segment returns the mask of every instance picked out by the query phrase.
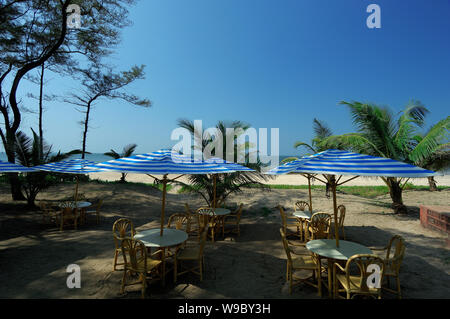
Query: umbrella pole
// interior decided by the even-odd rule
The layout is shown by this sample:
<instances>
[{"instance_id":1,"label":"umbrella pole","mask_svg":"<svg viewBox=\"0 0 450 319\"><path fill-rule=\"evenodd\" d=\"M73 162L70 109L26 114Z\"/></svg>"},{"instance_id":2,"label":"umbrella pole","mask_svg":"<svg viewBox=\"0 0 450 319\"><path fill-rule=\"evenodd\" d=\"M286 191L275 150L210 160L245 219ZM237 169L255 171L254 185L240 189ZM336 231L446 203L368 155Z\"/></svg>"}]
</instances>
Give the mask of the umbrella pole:
<instances>
[{"instance_id":1,"label":"umbrella pole","mask_svg":"<svg viewBox=\"0 0 450 319\"><path fill-rule=\"evenodd\" d=\"M163 180L163 193L162 204L161 219L160 232L160 236L163 236L164 220L165 205L166 197L166 191L167 179L167 175L164 175Z\"/></svg>"},{"instance_id":2,"label":"umbrella pole","mask_svg":"<svg viewBox=\"0 0 450 319\"><path fill-rule=\"evenodd\" d=\"M311 175L308 174L308 178L307 176L308 180L309 192L309 200L310 208L311 214L313 210L312 203L311 187Z\"/></svg>"},{"instance_id":3,"label":"umbrella pole","mask_svg":"<svg viewBox=\"0 0 450 319\"><path fill-rule=\"evenodd\" d=\"M77 202L78 198L78 193L79 183L79 179L77 174L76 176L76 185L75 194L74 201Z\"/></svg>"},{"instance_id":4,"label":"umbrella pole","mask_svg":"<svg viewBox=\"0 0 450 319\"><path fill-rule=\"evenodd\" d=\"M334 218L334 229L335 233L336 247L339 248L339 234L338 227L337 212L337 208L336 189L337 185L336 182L335 175L332 175L330 178L330 182L333 194L333 198Z\"/></svg>"},{"instance_id":5,"label":"umbrella pole","mask_svg":"<svg viewBox=\"0 0 450 319\"><path fill-rule=\"evenodd\" d=\"M213 174L213 203L212 208L215 209L216 207L216 182L217 184L216 179L216 174Z\"/></svg>"}]
</instances>

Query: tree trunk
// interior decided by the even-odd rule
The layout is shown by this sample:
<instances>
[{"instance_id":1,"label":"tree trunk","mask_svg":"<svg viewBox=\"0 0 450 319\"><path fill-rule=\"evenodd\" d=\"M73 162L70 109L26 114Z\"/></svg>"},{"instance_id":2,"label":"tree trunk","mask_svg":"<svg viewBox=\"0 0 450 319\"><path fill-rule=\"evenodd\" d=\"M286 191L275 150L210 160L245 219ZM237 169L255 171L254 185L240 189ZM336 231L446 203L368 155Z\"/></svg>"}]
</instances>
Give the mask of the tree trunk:
<instances>
[{"instance_id":1,"label":"tree trunk","mask_svg":"<svg viewBox=\"0 0 450 319\"><path fill-rule=\"evenodd\" d=\"M125 179L127 174L126 173L122 173L122 175L120 179L120 182L124 183L127 181Z\"/></svg>"},{"instance_id":2,"label":"tree trunk","mask_svg":"<svg viewBox=\"0 0 450 319\"><path fill-rule=\"evenodd\" d=\"M387 180L387 184L389 188L390 196L393 202L392 207L393 208L395 213L407 213L407 209L405 205L403 203L402 196L402 192L403 190L400 184L400 181L393 177L389 177L385 180Z\"/></svg>"},{"instance_id":3,"label":"tree trunk","mask_svg":"<svg viewBox=\"0 0 450 319\"><path fill-rule=\"evenodd\" d=\"M87 134L88 128L89 116L91 104L91 102L89 102L86 107L87 107L85 120L84 121L84 127L82 145L82 154L81 158L84 159L85 159L86 146Z\"/></svg>"},{"instance_id":4,"label":"tree trunk","mask_svg":"<svg viewBox=\"0 0 450 319\"><path fill-rule=\"evenodd\" d=\"M15 201L25 200L26 199L21 190L22 186L18 176L18 173L9 173L8 175L9 179L12 198ZM7 145L4 145L5 150L8 160L8 162L13 163L15 163L15 154L14 149L15 141L13 137L11 137L11 133L7 131L6 138Z\"/></svg>"},{"instance_id":5,"label":"tree trunk","mask_svg":"<svg viewBox=\"0 0 450 319\"><path fill-rule=\"evenodd\" d=\"M435 181L433 176L429 176L428 178L429 188L430 186L430 191L436 191L438 190L436 181Z\"/></svg>"},{"instance_id":6,"label":"tree trunk","mask_svg":"<svg viewBox=\"0 0 450 319\"><path fill-rule=\"evenodd\" d=\"M43 89L44 71L45 67L43 62L41 68L40 85L39 106L39 154L39 158L42 163L43 159L43 126L42 122L43 114L43 102L42 104L43 98Z\"/></svg>"}]
</instances>

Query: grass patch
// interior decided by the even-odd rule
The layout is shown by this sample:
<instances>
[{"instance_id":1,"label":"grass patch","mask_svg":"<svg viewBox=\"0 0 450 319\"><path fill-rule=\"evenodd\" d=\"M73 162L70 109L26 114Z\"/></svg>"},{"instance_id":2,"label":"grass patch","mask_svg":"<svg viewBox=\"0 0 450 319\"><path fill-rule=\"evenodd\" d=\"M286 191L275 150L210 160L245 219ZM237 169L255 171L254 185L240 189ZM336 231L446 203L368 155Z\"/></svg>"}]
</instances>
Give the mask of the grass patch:
<instances>
[{"instance_id":1,"label":"grass patch","mask_svg":"<svg viewBox=\"0 0 450 319\"><path fill-rule=\"evenodd\" d=\"M151 187L157 189L161 191L163 190L163 185L161 184L146 183L140 182L126 182L124 183L120 181L107 181L96 179L91 179L90 182L94 182L98 184L102 184L121 185L129 185L142 186ZM169 191L172 189L172 185L168 184L166 186L166 190Z\"/></svg>"}]
</instances>

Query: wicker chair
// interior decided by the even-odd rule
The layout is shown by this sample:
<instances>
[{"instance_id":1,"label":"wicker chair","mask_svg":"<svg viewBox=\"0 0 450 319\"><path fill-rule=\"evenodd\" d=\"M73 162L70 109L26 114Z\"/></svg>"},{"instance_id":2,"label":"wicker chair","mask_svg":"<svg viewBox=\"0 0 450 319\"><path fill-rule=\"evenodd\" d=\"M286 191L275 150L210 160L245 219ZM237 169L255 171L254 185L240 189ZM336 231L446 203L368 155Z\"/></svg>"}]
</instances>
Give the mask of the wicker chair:
<instances>
[{"instance_id":1,"label":"wicker chair","mask_svg":"<svg viewBox=\"0 0 450 319\"><path fill-rule=\"evenodd\" d=\"M307 202L303 201L296 201L294 205L294 211L311 211L310 206Z\"/></svg>"},{"instance_id":2,"label":"wicker chair","mask_svg":"<svg viewBox=\"0 0 450 319\"><path fill-rule=\"evenodd\" d=\"M319 212L315 213L311 216L311 219L307 222L308 226L308 233L310 234L308 239L330 239L331 220L332 218L331 214L323 212Z\"/></svg>"},{"instance_id":3,"label":"wicker chair","mask_svg":"<svg viewBox=\"0 0 450 319\"><path fill-rule=\"evenodd\" d=\"M113 235L115 247L115 250L113 264L113 271L117 271L117 266L125 264L123 263L118 263L118 256L122 253L122 249L121 245L123 238L133 238L136 233L133 224L131 220L123 218L119 218L121 219L116 220L112 228Z\"/></svg>"},{"instance_id":4,"label":"wicker chair","mask_svg":"<svg viewBox=\"0 0 450 319\"><path fill-rule=\"evenodd\" d=\"M63 231L64 225L73 225L74 229L76 230L80 219L80 215L77 208L65 207L63 208L62 208L59 214L60 230L61 231Z\"/></svg>"},{"instance_id":5,"label":"wicker chair","mask_svg":"<svg viewBox=\"0 0 450 319\"><path fill-rule=\"evenodd\" d=\"M280 228L280 232L282 239L283 245L287 256L286 273L286 281L289 281L289 292L291 295L293 286L294 284L294 279L298 285L300 283L305 283L310 285L318 289L319 296L322 295L321 291L322 279L321 275L322 269L319 259L313 254L301 254L293 250L286 238L286 235L283 229L284 228ZM294 272L298 270L307 270L311 271L311 276L304 278L299 277L295 276ZM291 255L296 255L299 257L294 257ZM314 282L314 278L318 282L316 283Z\"/></svg>"},{"instance_id":6,"label":"wicker chair","mask_svg":"<svg viewBox=\"0 0 450 319\"><path fill-rule=\"evenodd\" d=\"M40 202L39 204L40 210L42 213L43 223L45 223L47 218L49 221L50 222L54 222L58 225L59 225L58 221L60 212L58 212L54 209L52 208L51 204L50 204L46 202Z\"/></svg>"},{"instance_id":7,"label":"wicker chair","mask_svg":"<svg viewBox=\"0 0 450 319\"><path fill-rule=\"evenodd\" d=\"M208 224L202 230L200 237L200 241L197 245L193 246L187 246L178 250L174 257L174 282L176 283L178 276L189 272L192 272L200 276L200 281L204 280L203 279L204 259L204 248L206 243L206 239L208 234ZM178 270L178 263L181 270L183 266L183 262L188 262L190 261L196 261L199 263L193 267L187 268L180 272Z\"/></svg>"},{"instance_id":8,"label":"wicker chair","mask_svg":"<svg viewBox=\"0 0 450 319\"><path fill-rule=\"evenodd\" d=\"M382 289L397 295L400 300L401 298L401 288L399 276L400 268L404 257L405 251L405 246L404 239L398 235L394 235L390 240L387 246L381 249L375 248L370 248L374 253L381 252L386 254L383 256L385 265L384 277L386 280L386 287L383 282ZM389 278L393 276L396 280L396 290L389 288L390 285Z\"/></svg>"},{"instance_id":9,"label":"wicker chair","mask_svg":"<svg viewBox=\"0 0 450 319\"><path fill-rule=\"evenodd\" d=\"M145 246L141 241L130 238L124 238L121 242L122 253L124 258L124 269L121 289L121 293L124 294L126 286L138 284L142 284L141 297L145 298L147 283L148 278L152 279L156 277L160 279L162 278L158 268L163 261L150 258L147 254L147 250ZM127 276L134 276L137 274L139 278L136 282L127 283ZM160 253L160 251L156 251L151 255L153 256Z\"/></svg>"},{"instance_id":10,"label":"wicker chair","mask_svg":"<svg viewBox=\"0 0 450 319\"><path fill-rule=\"evenodd\" d=\"M346 237L345 236L344 223L346 211L346 207L344 205L340 205L337 207L338 213L338 221L337 219L338 225L338 229L341 233L342 232L343 239L345 240Z\"/></svg>"},{"instance_id":11,"label":"wicker chair","mask_svg":"<svg viewBox=\"0 0 450 319\"><path fill-rule=\"evenodd\" d=\"M188 217L188 222L189 224L187 234L193 236L200 236L200 231L199 229L200 227L198 223L198 216L192 211L187 203L184 204L186 214Z\"/></svg>"},{"instance_id":12,"label":"wicker chair","mask_svg":"<svg viewBox=\"0 0 450 319\"><path fill-rule=\"evenodd\" d=\"M215 239L215 234L218 223L218 219L211 207L200 207L197 211L197 215L200 232L206 227L208 228L210 233L209 235L212 240L213 244ZM199 236L199 240L201 240L201 236Z\"/></svg>"},{"instance_id":13,"label":"wicker chair","mask_svg":"<svg viewBox=\"0 0 450 319\"><path fill-rule=\"evenodd\" d=\"M85 212L86 216L88 214L96 214L96 220L98 225L100 222L101 215L100 214L100 210L103 204L103 199L99 199L99 200L96 205L96 209L94 210L89 210Z\"/></svg>"},{"instance_id":14,"label":"wicker chair","mask_svg":"<svg viewBox=\"0 0 450 319\"><path fill-rule=\"evenodd\" d=\"M172 228L174 227L179 230L188 231L188 226L189 226L188 222L189 216L188 218L187 214L181 213L175 213L170 216L167 224L167 228Z\"/></svg>"},{"instance_id":15,"label":"wicker chair","mask_svg":"<svg viewBox=\"0 0 450 319\"><path fill-rule=\"evenodd\" d=\"M229 231L227 232L232 232L237 234L237 236L240 236L240 222L243 210L243 204L240 204L238 208L236 209L237 213L235 214L225 215L223 220L222 227L222 235L224 236L226 225L230 225L234 227Z\"/></svg>"},{"instance_id":16,"label":"wicker chair","mask_svg":"<svg viewBox=\"0 0 450 319\"><path fill-rule=\"evenodd\" d=\"M377 297L379 300L381 297L381 284L384 274L384 262L382 258L372 254L359 254L351 257L347 262L344 269L339 263L335 263L333 268L334 280L334 298L342 297L338 294L342 292L346 292L346 299L350 299L356 295L373 296ZM375 283L371 280L375 270L374 266L378 266L379 270L379 281L378 283L375 276ZM375 286L371 288L367 283L372 282Z\"/></svg>"},{"instance_id":17,"label":"wicker chair","mask_svg":"<svg viewBox=\"0 0 450 319\"><path fill-rule=\"evenodd\" d=\"M300 239L301 237L299 233L300 231L300 227L298 219L294 217L290 217L286 216L286 214L282 206L279 205L278 208L279 208L282 224L281 223L284 232L286 235L286 237L293 236L297 239Z\"/></svg>"}]
</instances>

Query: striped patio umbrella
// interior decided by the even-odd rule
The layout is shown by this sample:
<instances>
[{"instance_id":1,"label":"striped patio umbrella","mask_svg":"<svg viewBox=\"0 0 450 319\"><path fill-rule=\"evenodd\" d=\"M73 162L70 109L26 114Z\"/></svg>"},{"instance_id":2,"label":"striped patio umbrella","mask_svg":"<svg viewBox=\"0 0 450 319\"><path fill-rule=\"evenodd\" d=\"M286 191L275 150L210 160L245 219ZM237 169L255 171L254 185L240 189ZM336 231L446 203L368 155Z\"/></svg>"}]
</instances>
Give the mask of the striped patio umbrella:
<instances>
[{"instance_id":1,"label":"striped patio umbrella","mask_svg":"<svg viewBox=\"0 0 450 319\"><path fill-rule=\"evenodd\" d=\"M29 167L27 167L20 165L8 162L0 161L0 172L3 173L25 173L38 171L36 169Z\"/></svg>"},{"instance_id":2,"label":"striped patio umbrella","mask_svg":"<svg viewBox=\"0 0 450 319\"><path fill-rule=\"evenodd\" d=\"M245 166L232 162L227 161L223 159L215 157L212 157L207 159L206 158L205 162L218 164L226 167L227 168L231 169L236 172L247 171L245 172L256 171ZM216 206L216 185L217 181L216 178L217 174L213 174L213 181L214 187L213 185L214 190L213 207L214 209Z\"/></svg>"},{"instance_id":3,"label":"striped patio umbrella","mask_svg":"<svg viewBox=\"0 0 450 319\"><path fill-rule=\"evenodd\" d=\"M235 171L223 165L220 165L212 162L196 161L189 156L177 153L171 150L160 150L155 152L107 161L90 166L90 168L96 168L110 171L114 171L124 173L135 173L146 174L156 179L150 174L163 175L162 184L163 182L163 193L161 215L160 235L163 235L164 218L166 197L166 185L169 180L167 177L168 174L181 174L172 181L186 174L209 174L230 173Z\"/></svg>"},{"instance_id":4,"label":"striped patio umbrella","mask_svg":"<svg viewBox=\"0 0 450 319\"><path fill-rule=\"evenodd\" d=\"M49 163L32 167L38 170L57 173L76 174L85 174L103 171L100 169L88 168L89 165L95 165L95 162L84 159L71 159L71 160ZM76 178L75 201L77 201L78 193L78 175Z\"/></svg>"},{"instance_id":5,"label":"striped patio umbrella","mask_svg":"<svg viewBox=\"0 0 450 319\"><path fill-rule=\"evenodd\" d=\"M405 163L386 158L371 156L339 150L331 149L294 161L271 170L266 174L283 174L291 172L314 174L323 174L327 181L324 181L316 177L321 182L329 184L333 192L334 220L337 221L336 187L356 178L360 176L399 177L416 178L432 176L438 175L436 172L431 171ZM335 232L336 244L339 248L338 228L335 221ZM340 179L345 175L353 175L354 177L339 183ZM340 176L336 181L336 175Z\"/></svg>"}]
</instances>

